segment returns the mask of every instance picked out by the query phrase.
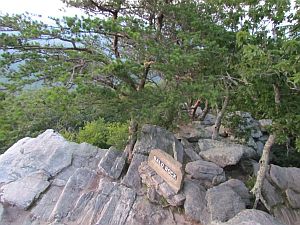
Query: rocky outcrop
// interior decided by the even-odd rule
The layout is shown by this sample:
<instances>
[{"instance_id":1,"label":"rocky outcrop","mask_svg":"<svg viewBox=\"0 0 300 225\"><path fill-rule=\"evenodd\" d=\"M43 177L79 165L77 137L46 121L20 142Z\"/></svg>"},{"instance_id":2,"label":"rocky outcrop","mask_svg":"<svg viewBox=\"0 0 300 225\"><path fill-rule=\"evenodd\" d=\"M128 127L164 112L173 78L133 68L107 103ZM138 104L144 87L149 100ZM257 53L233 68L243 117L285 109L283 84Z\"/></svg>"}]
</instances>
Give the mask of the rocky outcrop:
<instances>
[{"instance_id":1,"label":"rocky outcrop","mask_svg":"<svg viewBox=\"0 0 300 225\"><path fill-rule=\"evenodd\" d=\"M102 159L100 161L98 167L101 172L110 177L114 179L118 179L120 176L126 162L126 158L127 158L126 152L122 152L113 148L110 148L106 153Z\"/></svg>"},{"instance_id":2,"label":"rocky outcrop","mask_svg":"<svg viewBox=\"0 0 300 225\"><path fill-rule=\"evenodd\" d=\"M138 154L149 155L149 152L153 149L161 149L163 150L172 156L178 161L182 163L183 161L184 150L182 145L180 141L170 132L160 127L151 125L144 125L142 128L141 132L141 136L139 140L135 146L133 150L134 154Z\"/></svg>"},{"instance_id":3,"label":"rocky outcrop","mask_svg":"<svg viewBox=\"0 0 300 225\"><path fill-rule=\"evenodd\" d=\"M269 173L267 175L267 179L265 179L262 192L263 195L271 209L271 212L283 223L289 225L300 224L300 168L291 167L287 168L281 167L275 165L271 165L269 169Z\"/></svg>"},{"instance_id":4,"label":"rocky outcrop","mask_svg":"<svg viewBox=\"0 0 300 225\"><path fill-rule=\"evenodd\" d=\"M6 153L0 156L0 224L9 225L80 225L109 224L121 225L160 224L167 225L176 224L195 225L199 224L203 225L220 224L225 225L244 224L280 224L272 216L257 210L244 210L250 205L250 196L248 190L242 181L235 179L228 179L228 165L235 165L242 159L251 158L252 150L244 146L221 141L214 141L206 139L200 139L196 148L197 143L183 142L185 147L169 132L156 126L146 125L134 150L130 166L126 165L127 153L113 149L101 149L85 143L79 144L66 141L62 136L52 130L47 130L36 138L24 138L11 147ZM272 207L272 213L284 223L289 225L299 223L299 168L283 168L271 165L264 184L263 195ZM182 189L174 191L162 175L158 176L159 172L151 167L149 153L154 148L160 148L166 156L183 160L183 152L189 152L189 158L180 165L185 167L184 181L179 185ZM161 167L166 171L166 167Z\"/></svg>"},{"instance_id":5,"label":"rocky outcrop","mask_svg":"<svg viewBox=\"0 0 300 225\"><path fill-rule=\"evenodd\" d=\"M193 224L185 219L183 215L150 203L146 201L144 196L139 197L134 186L139 184L135 181L140 180L139 174L137 179L133 176L141 162L147 160L147 156L136 153L128 171L124 171L125 165L123 153L112 149L108 150L100 149L85 143L79 144L66 141L62 136L52 130L48 130L36 138L26 138L19 141L4 154L0 156L0 224L11 225L79 225L110 224L121 225L144 224L148 223L155 224ZM119 178L122 171L127 172L121 183Z\"/></svg>"}]
</instances>

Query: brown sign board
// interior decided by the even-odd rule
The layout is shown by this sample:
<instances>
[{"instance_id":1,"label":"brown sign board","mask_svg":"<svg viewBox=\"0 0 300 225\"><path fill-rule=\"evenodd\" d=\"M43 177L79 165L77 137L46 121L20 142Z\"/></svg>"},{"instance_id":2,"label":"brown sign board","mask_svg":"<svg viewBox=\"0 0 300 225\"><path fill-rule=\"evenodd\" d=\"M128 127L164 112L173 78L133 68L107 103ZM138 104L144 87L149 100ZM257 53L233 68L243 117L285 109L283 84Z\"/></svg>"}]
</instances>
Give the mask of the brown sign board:
<instances>
[{"instance_id":1,"label":"brown sign board","mask_svg":"<svg viewBox=\"0 0 300 225\"><path fill-rule=\"evenodd\" d=\"M163 151L159 149L154 149L150 151L150 154L148 158L148 164L158 175L162 177L165 182L177 193L181 188L183 179L183 175L182 164L176 160L170 155Z\"/></svg>"}]
</instances>

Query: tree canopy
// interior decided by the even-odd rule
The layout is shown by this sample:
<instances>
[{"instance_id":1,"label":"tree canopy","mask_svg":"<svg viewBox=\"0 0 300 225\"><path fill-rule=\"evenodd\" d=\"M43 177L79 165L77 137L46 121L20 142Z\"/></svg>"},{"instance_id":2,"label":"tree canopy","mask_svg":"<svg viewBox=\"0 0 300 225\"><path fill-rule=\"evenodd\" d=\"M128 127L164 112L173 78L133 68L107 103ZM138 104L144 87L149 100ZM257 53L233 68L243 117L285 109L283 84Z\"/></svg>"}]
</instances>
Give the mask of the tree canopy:
<instances>
[{"instance_id":1,"label":"tree canopy","mask_svg":"<svg viewBox=\"0 0 300 225\"><path fill-rule=\"evenodd\" d=\"M0 22L1 75L6 79L0 85L1 94L0 111L0 143L3 151L17 139L30 134L35 134L50 127L60 130L75 131L82 128L86 123L102 118L107 122L117 122L124 123L133 117L139 121L158 124L169 128L186 117L181 111L183 103L192 104L196 99L207 100L211 110L220 110L227 98L228 105L224 111L229 112L239 110L251 112L257 119L268 118L273 120L271 131L277 134L277 141L281 143L290 142L292 147L300 147L300 53L299 25L300 13L298 3L282 0L238 0L203 1L193 0L104 0L62 0L70 7L78 7L86 12L85 16L77 17L51 18L53 23L46 23L31 18L29 14L19 15L1 15Z\"/></svg>"}]
</instances>

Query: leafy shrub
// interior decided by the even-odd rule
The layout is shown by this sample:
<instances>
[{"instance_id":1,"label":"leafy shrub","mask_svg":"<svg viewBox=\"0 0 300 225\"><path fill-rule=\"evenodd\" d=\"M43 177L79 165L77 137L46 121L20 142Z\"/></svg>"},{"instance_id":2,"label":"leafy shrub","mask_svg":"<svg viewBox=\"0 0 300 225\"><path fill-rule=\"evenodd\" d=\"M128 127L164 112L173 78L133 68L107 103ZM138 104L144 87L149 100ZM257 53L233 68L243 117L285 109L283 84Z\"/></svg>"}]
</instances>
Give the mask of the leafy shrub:
<instances>
[{"instance_id":1,"label":"leafy shrub","mask_svg":"<svg viewBox=\"0 0 300 225\"><path fill-rule=\"evenodd\" d=\"M127 123L111 122L113 123L108 123L107 130L108 128L107 143L109 145L111 145L116 147L116 148L121 150L124 149L128 138L128 123Z\"/></svg>"},{"instance_id":2,"label":"leafy shrub","mask_svg":"<svg viewBox=\"0 0 300 225\"><path fill-rule=\"evenodd\" d=\"M99 118L99 119L91 122L87 122L84 127L80 129L77 133L65 131L62 132L62 134L67 140L74 141L78 143L86 142L93 145L97 146L101 148L109 148L111 145L121 150L125 147L128 136L128 123L112 122L105 122L104 118Z\"/></svg>"},{"instance_id":3,"label":"leafy shrub","mask_svg":"<svg viewBox=\"0 0 300 225\"><path fill-rule=\"evenodd\" d=\"M103 118L91 122L87 122L83 128L79 130L76 140L78 143L86 142L99 147L101 148L105 148L109 147L107 144L108 129L106 124Z\"/></svg>"}]
</instances>

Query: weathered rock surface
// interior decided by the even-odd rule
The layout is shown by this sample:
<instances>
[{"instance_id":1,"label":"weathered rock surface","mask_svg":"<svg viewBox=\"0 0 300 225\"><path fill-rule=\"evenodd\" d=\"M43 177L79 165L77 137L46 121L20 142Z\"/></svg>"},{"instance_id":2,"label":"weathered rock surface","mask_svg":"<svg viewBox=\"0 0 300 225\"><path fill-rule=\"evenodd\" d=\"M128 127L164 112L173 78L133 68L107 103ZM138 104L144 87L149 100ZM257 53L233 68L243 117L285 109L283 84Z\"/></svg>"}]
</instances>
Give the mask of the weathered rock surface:
<instances>
[{"instance_id":1,"label":"weathered rock surface","mask_svg":"<svg viewBox=\"0 0 300 225\"><path fill-rule=\"evenodd\" d=\"M0 225L81 225L108 224L123 225L158 224L169 225L173 224L196 225L199 221L200 225L218 224L227 225L242 224L253 225L262 224L267 225L271 224L280 225L278 221L269 215L257 210L244 210L249 203L249 193L242 181L231 179L225 182L223 167L237 163L242 159L251 157L252 152L247 147L229 143L207 140L202 141L201 154L208 154L202 159L196 156L198 149L191 149L190 158L192 162L187 163L185 170L188 174L184 180L182 189L176 194L156 172L148 168L146 162L150 151L157 146L164 149L169 155L179 158L183 155L183 146L172 134L158 127L148 125L144 130L139 143L135 147L133 157L128 169L125 164L127 155L113 149L103 150L85 143L79 144L66 141L63 137L52 130L48 130L36 138L25 138L19 141L0 157ZM270 165L263 188L263 195L271 207L271 213L284 224L289 225L300 224L300 205L299 168L286 168ZM179 212L178 208L160 206L165 199L169 205L177 206L183 204L184 214ZM159 204L152 204L147 200L146 195L152 201ZM143 186L140 177L148 187Z\"/></svg>"},{"instance_id":2,"label":"weathered rock surface","mask_svg":"<svg viewBox=\"0 0 300 225\"><path fill-rule=\"evenodd\" d=\"M207 207L207 202L205 198L206 194L206 189L201 185L199 181L195 180L187 180L189 179L185 180L184 185L183 191L186 197L186 199L184 203L184 208L186 216L191 219L199 222L203 224L208 224L210 219Z\"/></svg>"},{"instance_id":3,"label":"weathered rock surface","mask_svg":"<svg viewBox=\"0 0 300 225\"><path fill-rule=\"evenodd\" d=\"M205 187L211 187L219 184L225 181L226 179L224 170L220 167L214 163L201 160L198 160L193 162L187 163L185 169L186 173L191 175L191 179L192 178L199 180Z\"/></svg>"},{"instance_id":4,"label":"weathered rock surface","mask_svg":"<svg viewBox=\"0 0 300 225\"><path fill-rule=\"evenodd\" d=\"M285 225L278 221L273 217L271 215L259 210L251 209L246 209L237 214L236 216L227 222L225 223L215 223L212 225Z\"/></svg>"},{"instance_id":5,"label":"weathered rock surface","mask_svg":"<svg viewBox=\"0 0 300 225\"><path fill-rule=\"evenodd\" d=\"M222 222L226 222L228 220L232 218L238 213L245 209L246 205L239 194L232 189L229 185L219 185L208 190L206 194L206 199L207 203L208 211L210 215L210 221Z\"/></svg>"},{"instance_id":6,"label":"weathered rock surface","mask_svg":"<svg viewBox=\"0 0 300 225\"><path fill-rule=\"evenodd\" d=\"M138 154L134 154L130 165L126 174L122 180L121 183L128 187L132 188L137 191L140 191L142 187L141 180L140 176L138 172L138 169L142 162L146 161L148 157L144 155Z\"/></svg>"},{"instance_id":7,"label":"weathered rock surface","mask_svg":"<svg viewBox=\"0 0 300 225\"><path fill-rule=\"evenodd\" d=\"M252 149L251 148L236 144L233 144L229 145L225 144L224 146L216 147L207 149L206 151L202 151L200 152L200 156L205 160L213 162L223 168L223 167L231 165L235 165L239 162L242 157L245 158L251 158L256 156L256 152Z\"/></svg>"},{"instance_id":8,"label":"weathered rock surface","mask_svg":"<svg viewBox=\"0 0 300 225\"><path fill-rule=\"evenodd\" d=\"M118 179L120 177L121 173L122 172L126 162L126 157L127 157L125 152L122 152L113 148L110 148L106 153L102 159L100 161L98 166L99 170L105 174L106 175L114 179Z\"/></svg>"},{"instance_id":9,"label":"weathered rock surface","mask_svg":"<svg viewBox=\"0 0 300 225\"><path fill-rule=\"evenodd\" d=\"M34 200L38 198L41 193L46 190L46 188L51 184L46 180L48 180L48 176L42 172L38 173L36 172L15 181L7 184L3 186L0 190L1 194L0 194L2 201L19 207L25 209L29 207L34 201Z\"/></svg>"},{"instance_id":10,"label":"weathered rock surface","mask_svg":"<svg viewBox=\"0 0 300 225\"><path fill-rule=\"evenodd\" d=\"M190 142L197 142L199 139L204 138L211 138L212 134L211 131L207 130L202 124L195 121L192 123L193 124L180 126L180 130L178 134L177 133L178 138L182 138L186 139Z\"/></svg>"},{"instance_id":11,"label":"weathered rock surface","mask_svg":"<svg viewBox=\"0 0 300 225\"><path fill-rule=\"evenodd\" d=\"M262 193L264 197L271 209L272 214L277 218L283 223L289 225L300 224L300 168L290 167L286 168L284 167L280 167L275 165L271 165L268 173L267 178L264 182Z\"/></svg>"},{"instance_id":12,"label":"weathered rock surface","mask_svg":"<svg viewBox=\"0 0 300 225\"><path fill-rule=\"evenodd\" d=\"M270 172L270 176L272 180L280 189L285 190L289 188L294 190L295 191L300 192L300 168L291 167L287 168L280 167L275 165L271 165Z\"/></svg>"},{"instance_id":13,"label":"weathered rock surface","mask_svg":"<svg viewBox=\"0 0 300 225\"><path fill-rule=\"evenodd\" d=\"M142 128L141 132L141 136L139 140L135 146L133 150L134 154L138 154L149 155L150 151L153 149L160 149L166 152L172 156L178 161L182 163L183 161L184 150L182 145L180 141L176 139L176 137L170 132L160 127L151 125L144 125Z\"/></svg>"},{"instance_id":14,"label":"weathered rock surface","mask_svg":"<svg viewBox=\"0 0 300 225\"><path fill-rule=\"evenodd\" d=\"M250 206L250 194L248 189L243 182L237 179L231 179L219 185L220 187L227 186L229 187L240 196L242 200L246 205Z\"/></svg>"},{"instance_id":15,"label":"weathered rock surface","mask_svg":"<svg viewBox=\"0 0 300 225\"><path fill-rule=\"evenodd\" d=\"M122 167L117 161L123 156L113 151L103 150L85 143L79 144L68 142L52 130L48 130L36 138L26 138L21 140L4 154L0 156L0 224L7 225L77 225L81 224L88 225L101 224L105 225L140 224L148 221L152 224L192 224L181 215L145 201L145 196L137 197L137 191L122 184L118 178ZM145 155L135 154L131 168L127 174L127 180L133 187L137 181L134 177L134 167L138 168L141 162L147 159Z\"/></svg>"}]
</instances>

